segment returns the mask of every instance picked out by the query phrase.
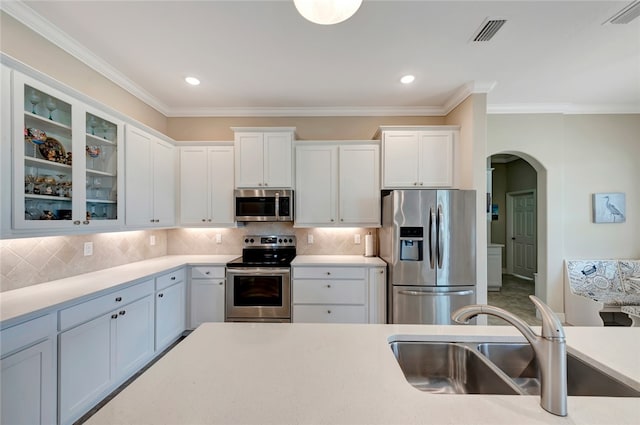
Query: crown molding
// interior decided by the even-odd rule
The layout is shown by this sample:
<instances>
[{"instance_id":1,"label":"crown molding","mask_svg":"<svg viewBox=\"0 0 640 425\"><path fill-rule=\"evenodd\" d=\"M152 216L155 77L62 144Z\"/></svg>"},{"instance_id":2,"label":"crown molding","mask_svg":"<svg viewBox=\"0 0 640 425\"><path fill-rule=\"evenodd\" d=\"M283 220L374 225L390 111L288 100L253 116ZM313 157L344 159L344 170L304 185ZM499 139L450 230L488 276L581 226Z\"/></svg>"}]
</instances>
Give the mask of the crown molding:
<instances>
[{"instance_id":1,"label":"crown molding","mask_svg":"<svg viewBox=\"0 0 640 425\"><path fill-rule=\"evenodd\" d=\"M567 103L538 103L539 104L487 104L487 114L562 114L569 115L592 114L640 114L640 104L595 104L587 105Z\"/></svg>"},{"instance_id":2,"label":"crown molding","mask_svg":"<svg viewBox=\"0 0 640 425\"><path fill-rule=\"evenodd\" d=\"M168 117L319 117L342 116L442 116L446 115L442 107L358 107L354 106L352 107L241 107L207 108L195 108L172 109L168 111Z\"/></svg>"},{"instance_id":3,"label":"crown molding","mask_svg":"<svg viewBox=\"0 0 640 425\"><path fill-rule=\"evenodd\" d=\"M133 95L166 116L169 107L136 84L107 62L93 53L83 45L72 38L59 28L29 7L22 0L0 1L0 9L8 14L47 40L71 55Z\"/></svg>"},{"instance_id":4,"label":"crown molding","mask_svg":"<svg viewBox=\"0 0 640 425\"><path fill-rule=\"evenodd\" d=\"M484 82L479 82L473 81L465 84L458 89L447 101L443 107L444 113L443 115L447 115L468 97L468 95L482 93L487 94L493 90L497 83L496 81Z\"/></svg>"}]
</instances>

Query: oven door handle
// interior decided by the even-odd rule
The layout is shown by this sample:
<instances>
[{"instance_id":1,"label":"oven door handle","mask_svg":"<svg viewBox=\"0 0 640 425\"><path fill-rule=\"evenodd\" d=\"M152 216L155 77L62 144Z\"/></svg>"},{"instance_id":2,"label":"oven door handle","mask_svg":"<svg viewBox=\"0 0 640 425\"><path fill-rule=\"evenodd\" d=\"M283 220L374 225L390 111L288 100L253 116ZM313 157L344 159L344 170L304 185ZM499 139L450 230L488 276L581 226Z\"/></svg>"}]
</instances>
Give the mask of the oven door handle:
<instances>
[{"instance_id":1,"label":"oven door handle","mask_svg":"<svg viewBox=\"0 0 640 425\"><path fill-rule=\"evenodd\" d=\"M227 274L233 275L234 274L238 275L263 274L279 274L290 273L290 268L255 268L239 268L227 269Z\"/></svg>"}]
</instances>

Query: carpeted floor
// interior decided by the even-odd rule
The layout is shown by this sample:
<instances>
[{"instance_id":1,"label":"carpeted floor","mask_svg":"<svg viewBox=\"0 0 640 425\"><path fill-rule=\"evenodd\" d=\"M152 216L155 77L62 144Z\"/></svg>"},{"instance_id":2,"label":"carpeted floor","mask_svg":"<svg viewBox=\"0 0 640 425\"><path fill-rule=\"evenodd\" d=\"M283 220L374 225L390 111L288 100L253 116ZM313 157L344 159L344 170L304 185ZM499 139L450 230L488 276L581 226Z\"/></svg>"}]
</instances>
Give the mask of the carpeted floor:
<instances>
[{"instance_id":1,"label":"carpeted floor","mask_svg":"<svg viewBox=\"0 0 640 425\"><path fill-rule=\"evenodd\" d=\"M528 297L528 295L535 295L535 290L534 281L531 281L515 277L511 275L503 275L503 282L501 291L497 292L488 292L488 304L502 308L518 316L531 325L540 325L541 321L536 318L536 310L533 304ZM494 316L488 316L488 325L507 325L507 323L501 319Z\"/></svg>"}]
</instances>

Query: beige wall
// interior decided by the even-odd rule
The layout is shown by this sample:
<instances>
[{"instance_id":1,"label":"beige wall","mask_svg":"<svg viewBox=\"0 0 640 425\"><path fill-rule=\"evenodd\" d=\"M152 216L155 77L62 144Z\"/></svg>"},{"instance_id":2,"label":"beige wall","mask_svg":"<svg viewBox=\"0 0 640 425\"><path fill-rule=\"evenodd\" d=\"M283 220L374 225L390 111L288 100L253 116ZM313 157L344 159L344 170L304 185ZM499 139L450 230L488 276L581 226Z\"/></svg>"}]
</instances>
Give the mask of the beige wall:
<instances>
[{"instance_id":1,"label":"beige wall","mask_svg":"<svg viewBox=\"0 0 640 425\"><path fill-rule=\"evenodd\" d=\"M166 133L167 122L166 117L77 59L26 27L4 12L0 10L0 50L4 53L59 81L112 108L162 133Z\"/></svg>"},{"instance_id":2,"label":"beige wall","mask_svg":"<svg viewBox=\"0 0 640 425\"><path fill-rule=\"evenodd\" d=\"M232 141L234 137L233 132L230 127L296 127L296 138L300 140L372 140L380 125L435 125L444 124L444 117L195 117L179 118L168 118L167 135L177 141L185 140L192 141Z\"/></svg>"}]
</instances>

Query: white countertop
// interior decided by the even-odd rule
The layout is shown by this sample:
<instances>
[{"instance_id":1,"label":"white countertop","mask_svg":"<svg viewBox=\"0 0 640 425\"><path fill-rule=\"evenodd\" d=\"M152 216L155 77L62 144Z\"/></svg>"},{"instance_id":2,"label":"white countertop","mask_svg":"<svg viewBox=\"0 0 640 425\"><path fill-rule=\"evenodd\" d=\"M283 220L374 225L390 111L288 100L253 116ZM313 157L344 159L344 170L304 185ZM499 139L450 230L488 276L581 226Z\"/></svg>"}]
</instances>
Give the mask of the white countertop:
<instances>
[{"instance_id":1,"label":"white countertop","mask_svg":"<svg viewBox=\"0 0 640 425\"><path fill-rule=\"evenodd\" d=\"M10 291L0 293L0 322L3 328L37 315L47 309L60 307L67 303L79 301L84 297L95 296L104 291L156 274L164 272L187 265L195 265L202 264L223 266L240 255L173 255L160 257L57 280Z\"/></svg>"},{"instance_id":2,"label":"white countertop","mask_svg":"<svg viewBox=\"0 0 640 425\"><path fill-rule=\"evenodd\" d=\"M568 397L568 417L554 416L542 410L538 396L464 395L428 394L415 389L405 379L388 345L396 334L407 340L523 340L514 328L505 326L365 325L223 323L209 323L201 326L89 419L88 424L351 424L599 424L638 424L640 405L639 398ZM640 328L568 328L566 332L569 351L589 358L627 376L627 380L640 390Z\"/></svg>"},{"instance_id":3,"label":"white countertop","mask_svg":"<svg viewBox=\"0 0 640 425\"><path fill-rule=\"evenodd\" d=\"M360 255L297 255L293 261L291 266L338 266L371 267L386 266L385 261L378 257L367 257Z\"/></svg>"}]
</instances>

